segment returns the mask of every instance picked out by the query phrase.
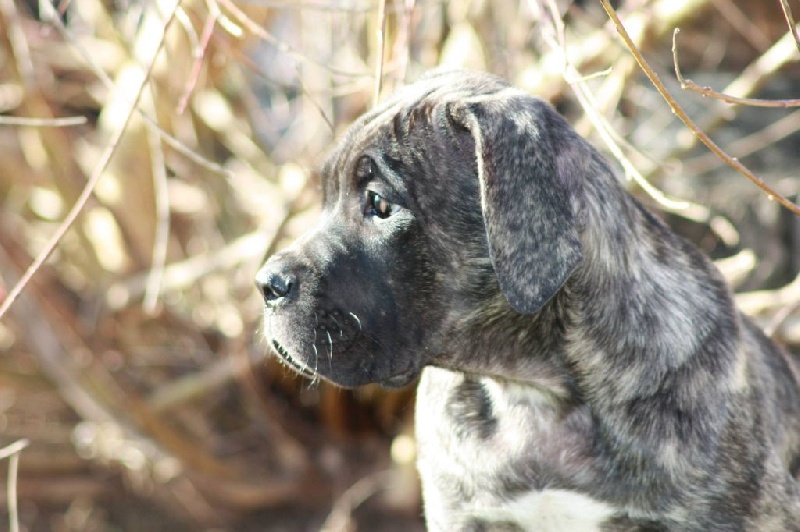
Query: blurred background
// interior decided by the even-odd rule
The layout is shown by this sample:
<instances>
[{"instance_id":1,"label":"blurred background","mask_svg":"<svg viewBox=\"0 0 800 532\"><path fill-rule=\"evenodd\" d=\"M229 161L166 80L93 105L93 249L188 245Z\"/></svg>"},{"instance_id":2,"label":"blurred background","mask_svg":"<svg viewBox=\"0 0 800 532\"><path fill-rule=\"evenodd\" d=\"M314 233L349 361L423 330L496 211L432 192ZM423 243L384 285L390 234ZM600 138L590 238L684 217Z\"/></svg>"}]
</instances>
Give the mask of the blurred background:
<instances>
[{"instance_id":1,"label":"blurred background","mask_svg":"<svg viewBox=\"0 0 800 532\"><path fill-rule=\"evenodd\" d=\"M14 288L37 257L47 257L0 321L0 529L75 531L286 530L423 530L418 485L414 470L413 388L391 393L372 386L346 392L288 374L270 357L259 332L262 303L251 282L263 258L291 242L314 221L318 211L318 166L339 132L383 95L439 65L491 71L554 103L586 137L613 160L633 192L713 257L736 290L740 306L789 349L800 349L800 220L698 143L643 74L598 2L573 0L58 0L0 0L0 302L10 303ZM796 202L800 191L800 45L790 31L784 7L800 16L798 0L629 0L612 2L638 49L699 127L778 192ZM673 68L672 29L679 28L677 54L684 76L730 96L771 100L769 108L727 104L717 96L682 90Z\"/></svg>"}]
</instances>

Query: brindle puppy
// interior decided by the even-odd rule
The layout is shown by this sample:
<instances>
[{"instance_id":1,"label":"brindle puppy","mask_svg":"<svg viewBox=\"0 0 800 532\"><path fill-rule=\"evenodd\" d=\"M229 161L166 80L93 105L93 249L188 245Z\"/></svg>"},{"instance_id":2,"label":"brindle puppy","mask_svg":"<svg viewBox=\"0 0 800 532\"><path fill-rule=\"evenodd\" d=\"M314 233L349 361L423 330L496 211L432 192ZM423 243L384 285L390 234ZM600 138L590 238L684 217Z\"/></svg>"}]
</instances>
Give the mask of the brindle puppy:
<instances>
[{"instance_id":1,"label":"brindle puppy","mask_svg":"<svg viewBox=\"0 0 800 532\"><path fill-rule=\"evenodd\" d=\"M323 167L323 215L317 227L289 249L270 259L256 277L265 298L266 337L284 362L308 376L320 376L346 388L371 383L400 387L421 375L417 403L418 466L422 479L427 524L431 530L746 530L763 531L800 530L800 489L794 477L800 467L800 396L796 366L762 332L736 310L729 289L711 262L626 193L604 159L548 105L489 75L462 71L432 72L356 122Z\"/></svg>"}]
</instances>

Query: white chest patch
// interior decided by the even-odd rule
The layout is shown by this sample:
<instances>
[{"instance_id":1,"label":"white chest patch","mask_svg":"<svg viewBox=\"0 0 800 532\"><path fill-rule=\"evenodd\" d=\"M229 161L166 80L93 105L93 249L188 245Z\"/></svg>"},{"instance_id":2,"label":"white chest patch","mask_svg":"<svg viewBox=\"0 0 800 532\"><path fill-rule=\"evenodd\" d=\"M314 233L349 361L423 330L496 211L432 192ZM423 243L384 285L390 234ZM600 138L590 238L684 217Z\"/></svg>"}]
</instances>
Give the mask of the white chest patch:
<instances>
[{"instance_id":1,"label":"white chest patch","mask_svg":"<svg viewBox=\"0 0 800 532\"><path fill-rule=\"evenodd\" d=\"M545 490L538 492L531 492L507 503L489 508L477 508L472 510L475 517L488 522L504 523L513 523L527 531L550 532L586 532L599 531L602 525L617 512L610 506L579 493L563 490Z\"/></svg>"}]
</instances>

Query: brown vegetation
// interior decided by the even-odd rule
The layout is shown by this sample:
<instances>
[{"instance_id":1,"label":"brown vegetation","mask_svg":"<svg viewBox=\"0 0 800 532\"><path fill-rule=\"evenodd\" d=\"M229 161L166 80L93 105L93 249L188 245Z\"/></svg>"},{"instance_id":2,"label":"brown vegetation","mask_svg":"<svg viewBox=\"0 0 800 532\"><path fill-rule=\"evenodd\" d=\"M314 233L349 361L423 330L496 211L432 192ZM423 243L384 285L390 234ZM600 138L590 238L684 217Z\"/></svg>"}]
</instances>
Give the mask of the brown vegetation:
<instances>
[{"instance_id":1,"label":"brown vegetation","mask_svg":"<svg viewBox=\"0 0 800 532\"><path fill-rule=\"evenodd\" d=\"M435 65L464 66L496 72L524 89L553 101L586 137L618 160L633 189L665 213L672 225L712 254L739 293L739 304L789 347L800 348L800 219L790 213L800 194L800 79L799 4L790 0L632 0L602 3L560 0L384 1L195 0L146 2L90 0L49 2L0 0L0 447L13 444L0 457L10 492L3 494L13 525L25 530L169 530L220 527L261 530L324 530L421 529L411 436L411 391L391 393L370 387L348 393L287 375L267 354L258 333L261 302L251 282L264 256L287 244L315 220L318 183L314 171L335 135L380 96ZM670 112L692 121L695 134L713 139L712 154ZM663 81L658 93L636 62Z\"/></svg>"}]
</instances>

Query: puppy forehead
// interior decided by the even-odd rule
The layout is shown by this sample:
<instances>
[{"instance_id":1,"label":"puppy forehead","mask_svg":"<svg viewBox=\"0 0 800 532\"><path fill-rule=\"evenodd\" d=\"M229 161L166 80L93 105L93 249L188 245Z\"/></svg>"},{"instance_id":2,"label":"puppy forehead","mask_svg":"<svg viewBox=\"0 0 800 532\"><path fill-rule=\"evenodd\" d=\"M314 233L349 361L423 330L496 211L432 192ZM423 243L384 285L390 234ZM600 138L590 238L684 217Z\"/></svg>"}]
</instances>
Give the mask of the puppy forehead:
<instances>
[{"instance_id":1,"label":"puppy forehead","mask_svg":"<svg viewBox=\"0 0 800 532\"><path fill-rule=\"evenodd\" d=\"M398 124L405 126L419 114L430 114L436 105L454 102L476 102L486 98L494 98L499 92L516 91L505 80L489 74L466 70L437 69L427 73L416 82L400 89L377 107L363 115L350 126L322 167L323 186L328 197L334 197L341 188L352 187L354 164L360 156L372 153L401 156L405 147L398 139Z\"/></svg>"}]
</instances>

